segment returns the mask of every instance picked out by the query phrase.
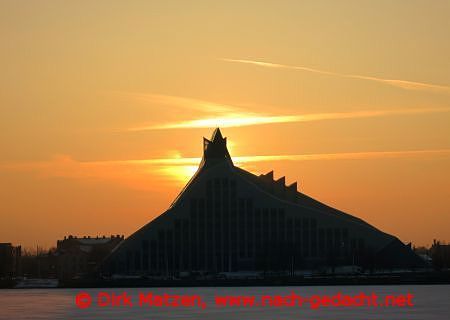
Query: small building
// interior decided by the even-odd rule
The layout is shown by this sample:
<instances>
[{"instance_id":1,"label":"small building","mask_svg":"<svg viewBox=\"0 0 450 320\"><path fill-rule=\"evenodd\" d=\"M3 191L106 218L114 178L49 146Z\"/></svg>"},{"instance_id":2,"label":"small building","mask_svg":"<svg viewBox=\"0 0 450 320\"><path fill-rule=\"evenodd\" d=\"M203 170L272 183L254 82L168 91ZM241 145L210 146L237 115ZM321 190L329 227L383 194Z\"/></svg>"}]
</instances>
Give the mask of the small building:
<instances>
[{"instance_id":1,"label":"small building","mask_svg":"<svg viewBox=\"0 0 450 320\"><path fill-rule=\"evenodd\" d=\"M10 243L0 243L0 279L4 278L8 278L8 279L16 277L20 272L20 264L21 250L21 246L14 246Z\"/></svg>"},{"instance_id":2,"label":"small building","mask_svg":"<svg viewBox=\"0 0 450 320\"><path fill-rule=\"evenodd\" d=\"M56 255L57 275L60 280L87 277L93 274L98 266L106 256L110 254L114 248L124 240L124 235L112 235L109 237L92 237L88 236L80 237L70 235L62 240L58 240L55 255Z\"/></svg>"},{"instance_id":3,"label":"small building","mask_svg":"<svg viewBox=\"0 0 450 320\"><path fill-rule=\"evenodd\" d=\"M439 241L434 240L432 245L430 249L430 253L432 260L433 266L437 269L446 269L450 268L450 244L446 244Z\"/></svg>"}]
</instances>

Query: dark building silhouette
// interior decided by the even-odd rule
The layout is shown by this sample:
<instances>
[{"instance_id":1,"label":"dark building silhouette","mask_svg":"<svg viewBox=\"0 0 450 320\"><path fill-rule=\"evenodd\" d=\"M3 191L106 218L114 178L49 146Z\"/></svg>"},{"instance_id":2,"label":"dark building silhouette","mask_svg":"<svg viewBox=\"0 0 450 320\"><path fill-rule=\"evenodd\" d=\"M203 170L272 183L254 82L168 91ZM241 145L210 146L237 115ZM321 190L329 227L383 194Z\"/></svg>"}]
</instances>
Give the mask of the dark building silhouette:
<instances>
[{"instance_id":1,"label":"dark building silhouette","mask_svg":"<svg viewBox=\"0 0 450 320\"><path fill-rule=\"evenodd\" d=\"M70 279L92 275L99 265L112 251L112 250L124 240L124 236L117 235L117 236L112 235L111 237L75 237L70 235L62 240L58 240L56 251L52 254L56 259L56 263L57 277L62 280Z\"/></svg>"},{"instance_id":2,"label":"dark building silhouette","mask_svg":"<svg viewBox=\"0 0 450 320\"><path fill-rule=\"evenodd\" d=\"M436 269L440 270L441 269L446 269L450 268L450 244L446 244L439 241L434 240L432 245L429 251L432 259L433 265Z\"/></svg>"},{"instance_id":3,"label":"dark building silhouette","mask_svg":"<svg viewBox=\"0 0 450 320\"><path fill-rule=\"evenodd\" d=\"M0 278L13 278L19 275L20 273L21 246L14 246L10 243L0 243Z\"/></svg>"},{"instance_id":4,"label":"dark building silhouette","mask_svg":"<svg viewBox=\"0 0 450 320\"><path fill-rule=\"evenodd\" d=\"M56 257L54 248L47 250L37 248L36 253L24 252L21 258L21 264L22 276L26 278L56 278Z\"/></svg>"},{"instance_id":5,"label":"dark building silhouette","mask_svg":"<svg viewBox=\"0 0 450 320\"><path fill-rule=\"evenodd\" d=\"M204 155L198 170L168 209L162 214L133 234L117 247L105 261L102 268L104 273L134 275L175 275L187 271L211 272L264 271L279 271L290 272L301 269L314 269L347 265L357 265L366 268L408 268L423 265L423 261L407 246L394 236L384 233L360 219L319 202L297 190L297 183L286 186L284 177L274 180L273 172L258 176L234 166L226 145L226 140L217 128L210 140L204 138Z\"/></svg>"}]
</instances>

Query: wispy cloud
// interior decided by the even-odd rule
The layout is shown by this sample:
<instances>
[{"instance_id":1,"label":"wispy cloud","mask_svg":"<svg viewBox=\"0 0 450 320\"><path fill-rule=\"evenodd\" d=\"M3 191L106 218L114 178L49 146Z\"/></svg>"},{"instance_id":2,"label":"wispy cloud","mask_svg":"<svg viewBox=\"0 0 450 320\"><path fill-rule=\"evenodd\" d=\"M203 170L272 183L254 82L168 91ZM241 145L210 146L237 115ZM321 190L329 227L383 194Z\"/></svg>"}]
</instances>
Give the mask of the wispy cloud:
<instances>
[{"instance_id":1,"label":"wispy cloud","mask_svg":"<svg viewBox=\"0 0 450 320\"><path fill-rule=\"evenodd\" d=\"M116 160L86 161L78 161L64 154L47 161L8 163L0 163L0 171L12 171L31 172L42 178L54 177L75 179L89 181L93 180L98 181L114 182L134 189L151 190L158 190L161 182L181 184L187 182L196 170L201 160L199 157L175 157L144 159ZM264 162L287 161L349 160L383 159L396 158L425 158L450 157L450 149L430 149L426 150L369 151L363 152L322 153L308 154L239 156L233 157L234 163L239 166ZM149 183L151 181L159 183Z\"/></svg>"},{"instance_id":2,"label":"wispy cloud","mask_svg":"<svg viewBox=\"0 0 450 320\"><path fill-rule=\"evenodd\" d=\"M239 105L220 103L198 99L184 97L147 93L117 92L121 95L150 103L153 106L158 106L163 108L170 107L171 109L178 108L181 115L184 110L196 111L189 114L195 113L194 119L153 123L145 123L124 129L127 131L140 131L170 129L205 128L223 127L221 128L283 123L292 123L347 119L367 118L400 115L408 115L432 113L442 113L450 111L450 107L438 107L399 109L371 110L366 110L342 112L332 112L297 114L275 114L267 112L262 112L254 111L256 106L252 106L251 110L247 107ZM255 62L256 64L271 65L275 65L262 62ZM275 110L278 108L265 106L265 109L269 108ZM177 110L173 113L177 114Z\"/></svg>"},{"instance_id":3,"label":"wispy cloud","mask_svg":"<svg viewBox=\"0 0 450 320\"><path fill-rule=\"evenodd\" d=\"M428 150L417 150L395 151L380 151L358 152L327 153L309 154L272 155L253 156L247 157L234 157L235 162L245 164L245 163L275 161L300 161L323 160L358 160L371 159L394 158L428 157L441 156L450 156L450 149L430 149Z\"/></svg>"},{"instance_id":4,"label":"wispy cloud","mask_svg":"<svg viewBox=\"0 0 450 320\"><path fill-rule=\"evenodd\" d=\"M128 97L145 102L148 102L156 105L165 106L176 107L182 109L193 110L200 111L204 113L211 113L215 114L220 113L224 113L237 112L242 110L240 107L208 101L197 99L185 97L174 96L158 94L149 93L129 92L115 92L115 93L123 96Z\"/></svg>"},{"instance_id":5,"label":"wispy cloud","mask_svg":"<svg viewBox=\"0 0 450 320\"><path fill-rule=\"evenodd\" d=\"M278 115L276 116L245 112L239 113L238 112L226 113L213 117L206 117L198 119L158 124L133 127L128 129L131 131L140 131L162 129L196 128L231 127L237 127L268 124L306 122L330 120L366 118L400 115L406 115L449 112L450 108L418 108L414 109L380 110L353 111L349 112L319 113L292 115Z\"/></svg>"},{"instance_id":6,"label":"wispy cloud","mask_svg":"<svg viewBox=\"0 0 450 320\"><path fill-rule=\"evenodd\" d=\"M251 60L239 59L232 59L224 58L219 60L228 62L249 64L261 67L272 68L279 68L304 71L325 75L364 80L372 81L389 85L409 90L423 90L441 92L445 92L450 93L450 86L444 85L440 85L422 82L402 80L400 79L388 79L370 76L352 74L340 73L323 70L301 66L288 65Z\"/></svg>"},{"instance_id":7,"label":"wispy cloud","mask_svg":"<svg viewBox=\"0 0 450 320\"><path fill-rule=\"evenodd\" d=\"M167 158L163 163L160 159L152 159L148 161L136 160L122 160L80 161L68 155L58 155L47 161L17 162L0 163L0 171L13 172L20 172L31 174L39 179L58 178L64 178L82 181L85 183L111 183L133 189L142 190L159 191L162 184L171 182L178 179L177 174L169 175L165 168L170 167L184 167L177 163L176 159ZM182 170L189 168L190 160L184 160L185 166Z\"/></svg>"}]
</instances>

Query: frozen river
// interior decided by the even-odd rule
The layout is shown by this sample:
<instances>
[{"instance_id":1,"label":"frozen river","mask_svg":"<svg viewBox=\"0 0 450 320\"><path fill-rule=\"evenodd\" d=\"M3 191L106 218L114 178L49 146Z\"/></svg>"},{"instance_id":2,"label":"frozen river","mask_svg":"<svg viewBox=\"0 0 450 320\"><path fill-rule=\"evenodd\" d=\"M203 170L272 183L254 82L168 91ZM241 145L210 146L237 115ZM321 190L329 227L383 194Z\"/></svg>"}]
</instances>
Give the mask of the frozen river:
<instances>
[{"instance_id":1,"label":"frozen river","mask_svg":"<svg viewBox=\"0 0 450 320\"><path fill-rule=\"evenodd\" d=\"M335 320L366 319L417 319L448 320L450 312L450 285L403 285L401 286L326 286L302 287L233 287L201 288L146 288L94 289L30 289L0 290L0 319L10 320L29 319L84 319L125 320L144 319L148 320L165 319L204 319L225 320L238 319L242 320L253 319L331 319ZM344 296L353 298L361 295L376 296L378 306L370 306L364 301L364 306L333 306L331 302L338 303L338 293L342 302ZM216 297L241 297L254 298L253 306L230 306L217 305ZM108 295L114 293L117 297L125 292L132 306L98 306L100 292L104 292L100 301L106 304ZM91 298L91 305L86 308L79 308L76 303L76 296L81 293L87 293ZM164 297L164 294L170 295L169 302L175 304L176 296L180 296L179 306L157 306L162 303L157 297ZM144 305L139 304L140 293L146 296L152 292L154 306L148 305L148 299ZM203 309L194 298L192 305L188 306L188 298L182 303L181 296L200 297ZM385 306L386 296L393 297L390 302L401 304L396 306ZM301 306L293 297L300 296L306 299ZM86 302L88 298L84 297L81 302ZM274 305L267 305L270 300Z\"/></svg>"}]
</instances>

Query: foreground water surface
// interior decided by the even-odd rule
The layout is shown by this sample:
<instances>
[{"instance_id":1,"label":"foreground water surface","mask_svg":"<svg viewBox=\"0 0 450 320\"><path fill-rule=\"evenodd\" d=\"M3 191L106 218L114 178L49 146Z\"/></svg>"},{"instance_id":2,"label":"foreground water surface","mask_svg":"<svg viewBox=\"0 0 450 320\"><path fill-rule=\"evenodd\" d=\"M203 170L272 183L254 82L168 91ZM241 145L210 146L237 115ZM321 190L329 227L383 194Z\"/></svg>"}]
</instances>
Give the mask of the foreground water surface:
<instances>
[{"instance_id":1,"label":"foreground water surface","mask_svg":"<svg viewBox=\"0 0 450 320\"><path fill-rule=\"evenodd\" d=\"M168 319L243 319L269 319L273 320L284 319L407 319L449 319L450 311L450 285L402 285L400 286L341 286L287 287L235 287L207 288L147 288L93 289L26 289L0 290L0 319L103 319L107 320ZM393 295L397 296L411 294L413 306L379 307L368 306L354 307L342 306L338 307L332 306L312 309L310 303L305 303L301 306L253 306L225 307L217 306L215 302L215 296L255 296L255 301L260 301L262 296L287 296L294 293L303 297L320 296L336 296L340 291L342 295L356 296L362 293L369 295L373 293L379 296L378 301L384 301L384 296ZM150 306L139 306L139 293L147 294L151 292L154 295L179 295L200 296L207 306L203 309L197 306L186 307ZM97 305L97 297L100 292L120 294L126 292L134 305L122 307L113 306L101 307ZM93 298L91 307L82 309L76 306L76 295L83 292L87 293Z\"/></svg>"}]
</instances>

